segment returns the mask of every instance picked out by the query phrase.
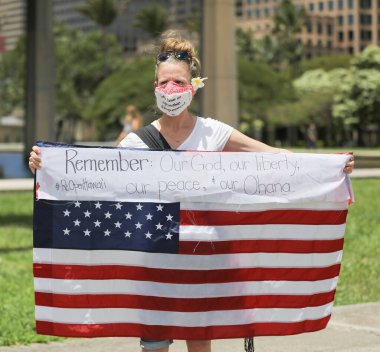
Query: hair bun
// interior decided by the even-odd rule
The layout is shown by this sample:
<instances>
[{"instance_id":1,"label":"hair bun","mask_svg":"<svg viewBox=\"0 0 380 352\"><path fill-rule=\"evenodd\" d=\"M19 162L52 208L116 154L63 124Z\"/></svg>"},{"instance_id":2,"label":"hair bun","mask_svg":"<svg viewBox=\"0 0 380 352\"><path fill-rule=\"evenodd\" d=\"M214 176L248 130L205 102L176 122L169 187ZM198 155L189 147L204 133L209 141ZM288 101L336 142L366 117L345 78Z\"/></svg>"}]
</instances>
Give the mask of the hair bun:
<instances>
[{"instance_id":1,"label":"hair bun","mask_svg":"<svg viewBox=\"0 0 380 352\"><path fill-rule=\"evenodd\" d=\"M201 64L195 49L191 42L183 38L179 32L174 30L170 30L163 33L161 37L161 41L158 49L158 53L168 51L178 52L179 51L186 51L190 53L192 58L192 62L190 66L191 72L191 77L196 77L200 75Z\"/></svg>"}]
</instances>

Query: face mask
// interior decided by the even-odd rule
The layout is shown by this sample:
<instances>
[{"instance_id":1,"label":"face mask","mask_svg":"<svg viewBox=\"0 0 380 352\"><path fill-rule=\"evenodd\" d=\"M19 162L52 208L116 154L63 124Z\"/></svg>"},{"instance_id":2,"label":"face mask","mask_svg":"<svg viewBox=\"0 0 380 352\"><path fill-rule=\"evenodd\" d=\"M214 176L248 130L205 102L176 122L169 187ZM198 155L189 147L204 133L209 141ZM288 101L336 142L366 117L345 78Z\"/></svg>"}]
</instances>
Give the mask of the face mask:
<instances>
[{"instance_id":1,"label":"face mask","mask_svg":"<svg viewBox=\"0 0 380 352\"><path fill-rule=\"evenodd\" d=\"M183 112L190 104L194 93L194 89L192 85L183 85L170 81L162 86L156 87L155 92L157 105L160 110L164 113L170 116L177 116Z\"/></svg>"}]
</instances>

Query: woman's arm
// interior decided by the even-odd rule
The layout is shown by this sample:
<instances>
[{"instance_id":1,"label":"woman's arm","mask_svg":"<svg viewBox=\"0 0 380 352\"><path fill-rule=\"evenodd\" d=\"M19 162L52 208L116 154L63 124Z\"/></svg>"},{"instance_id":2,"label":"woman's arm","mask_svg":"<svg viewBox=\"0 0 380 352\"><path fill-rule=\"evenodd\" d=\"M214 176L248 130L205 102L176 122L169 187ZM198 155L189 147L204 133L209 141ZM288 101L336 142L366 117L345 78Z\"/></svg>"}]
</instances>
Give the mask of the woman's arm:
<instances>
[{"instance_id":1,"label":"woman's arm","mask_svg":"<svg viewBox=\"0 0 380 352\"><path fill-rule=\"evenodd\" d=\"M235 129L234 129L229 139L224 148L224 151L234 151L257 152L281 153L289 153L290 151L283 149L272 147L264 143L258 141L247 136Z\"/></svg>"}]
</instances>

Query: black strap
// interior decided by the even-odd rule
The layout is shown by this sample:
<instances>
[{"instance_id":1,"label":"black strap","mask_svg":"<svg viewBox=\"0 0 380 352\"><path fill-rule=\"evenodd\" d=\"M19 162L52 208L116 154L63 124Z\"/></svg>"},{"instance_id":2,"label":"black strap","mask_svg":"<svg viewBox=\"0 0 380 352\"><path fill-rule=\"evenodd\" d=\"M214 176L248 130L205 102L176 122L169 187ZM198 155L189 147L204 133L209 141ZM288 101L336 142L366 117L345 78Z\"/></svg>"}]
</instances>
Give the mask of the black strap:
<instances>
[{"instance_id":1,"label":"black strap","mask_svg":"<svg viewBox=\"0 0 380 352\"><path fill-rule=\"evenodd\" d=\"M151 149L157 149L172 150L171 146L169 144L160 132L151 124L142 128L141 128L135 132L138 137Z\"/></svg>"}]
</instances>

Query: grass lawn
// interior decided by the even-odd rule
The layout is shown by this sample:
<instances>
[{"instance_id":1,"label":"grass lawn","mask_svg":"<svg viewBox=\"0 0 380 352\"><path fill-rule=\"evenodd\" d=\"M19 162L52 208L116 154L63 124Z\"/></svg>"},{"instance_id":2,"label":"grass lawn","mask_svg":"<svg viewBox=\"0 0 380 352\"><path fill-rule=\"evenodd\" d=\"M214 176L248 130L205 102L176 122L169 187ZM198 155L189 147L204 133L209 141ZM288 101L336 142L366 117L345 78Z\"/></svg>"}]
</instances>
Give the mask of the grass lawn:
<instances>
[{"instance_id":1,"label":"grass lawn","mask_svg":"<svg viewBox=\"0 0 380 352\"><path fill-rule=\"evenodd\" d=\"M22 192L12 193L0 193L0 300L1 304L0 325L0 346L4 345L25 344L50 341L59 339L35 334L34 319L34 305L32 263L32 192ZM343 258L343 264L336 296L336 304L340 305L380 301L380 239L379 203L380 195L380 179L353 179L356 202L350 209Z\"/></svg>"}]
</instances>

